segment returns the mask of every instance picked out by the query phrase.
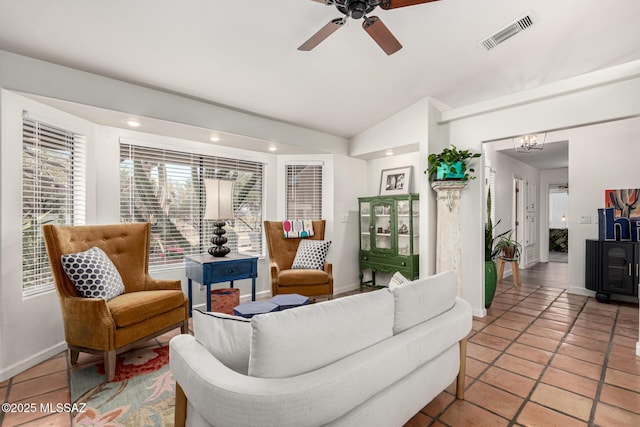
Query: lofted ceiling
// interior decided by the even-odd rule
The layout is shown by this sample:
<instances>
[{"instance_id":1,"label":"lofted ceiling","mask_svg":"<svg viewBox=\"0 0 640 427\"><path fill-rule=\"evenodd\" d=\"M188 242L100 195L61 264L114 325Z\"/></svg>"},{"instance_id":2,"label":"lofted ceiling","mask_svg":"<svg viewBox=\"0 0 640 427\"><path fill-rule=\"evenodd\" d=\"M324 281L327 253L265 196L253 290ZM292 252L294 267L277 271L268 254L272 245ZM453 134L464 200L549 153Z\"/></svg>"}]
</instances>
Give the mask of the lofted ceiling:
<instances>
[{"instance_id":1,"label":"lofted ceiling","mask_svg":"<svg viewBox=\"0 0 640 427\"><path fill-rule=\"evenodd\" d=\"M343 16L334 7L310 0L134 0L89 1L85 0L0 0L0 49L183 95L347 138L357 134L424 97L431 96L450 108L465 106L630 61L640 59L640 33L637 22L640 11L639 0L528 0L447 0L390 10L374 10L404 47L388 57L361 27L361 22L351 20L309 53L296 48L332 19ZM480 41L526 14L532 16L534 25L487 52Z\"/></svg>"}]
</instances>

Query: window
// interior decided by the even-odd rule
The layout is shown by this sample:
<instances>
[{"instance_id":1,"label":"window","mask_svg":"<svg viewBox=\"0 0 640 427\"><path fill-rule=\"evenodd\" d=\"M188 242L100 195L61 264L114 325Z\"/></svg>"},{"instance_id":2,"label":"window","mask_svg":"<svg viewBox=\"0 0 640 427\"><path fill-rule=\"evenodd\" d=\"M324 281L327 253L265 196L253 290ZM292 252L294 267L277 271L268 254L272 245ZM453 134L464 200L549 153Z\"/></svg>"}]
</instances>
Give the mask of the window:
<instances>
[{"instance_id":1,"label":"window","mask_svg":"<svg viewBox=\"0 0 640 427\"><path fill-rule=\"evenodd\" d=\"M196 154L120 143L120 216L121 222L150 222L152 226L150 253L150 266L167 267L180 263L185 255L204 253L210 246L213 228L212 221L203 219L205 204L204 178L210 178L234 180L234 220L227 221L225 237L229 240L226 245L234 252L240 251L262 255L262 221L263 163Z\"/></svg>"},{"instance_id":2,"label":"window","mask_svg":"<svg viewBox=\"0 0 640 427\"><path fill-rule=\"evenodd\" d=\"M29 118L25 113L23 121L22 180L22 283L24 295L32 295L51 289L54 285L44 243L41 228L45 224L80 225L85 223L86 155L86 139L82 136Z\"/></svg>"},{"instance_id":3,"label":"window","mask_svg":"<svg viewBox=\"0 0 640 427\"><path fill-rule=\"evenodd\" d=\"M322 164L287 164L286 169L286 219L318 219L322 218L322 192L323 170Z\"/></svg>"}]
</instances>

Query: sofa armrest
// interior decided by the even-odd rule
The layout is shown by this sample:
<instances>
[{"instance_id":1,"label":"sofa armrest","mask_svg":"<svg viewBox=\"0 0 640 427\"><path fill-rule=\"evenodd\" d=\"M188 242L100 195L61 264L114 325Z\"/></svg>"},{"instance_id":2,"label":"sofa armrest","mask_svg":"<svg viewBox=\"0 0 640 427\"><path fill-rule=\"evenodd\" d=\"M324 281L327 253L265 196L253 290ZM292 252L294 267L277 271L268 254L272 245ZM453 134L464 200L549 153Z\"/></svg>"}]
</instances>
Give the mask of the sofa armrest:
<instances>
[{"instance_id":1,"label":"sofa armrest","mask_svg":"<svg viewBox=\"0 0 640 427\"><path fill-rule=\"evenodd\" d=\"M181 290L181 281L172 279L156 279L146 274L145 279L144 290L150 291L151 290Z\"/></svg>"},{"instance_id":2,"label":"sofa armrest","mask_svg":"<svg viewBox=\"0 0 640 427\"><path fill-rule=\"evenodd\" d=\"M98 298L68 297L62 297L60 300L63 318L66 340L69 344L81 347L105 351L111 350L115 348L115 344L114 339L116 326L105 300Z\"/></svg>"}]
</instances>

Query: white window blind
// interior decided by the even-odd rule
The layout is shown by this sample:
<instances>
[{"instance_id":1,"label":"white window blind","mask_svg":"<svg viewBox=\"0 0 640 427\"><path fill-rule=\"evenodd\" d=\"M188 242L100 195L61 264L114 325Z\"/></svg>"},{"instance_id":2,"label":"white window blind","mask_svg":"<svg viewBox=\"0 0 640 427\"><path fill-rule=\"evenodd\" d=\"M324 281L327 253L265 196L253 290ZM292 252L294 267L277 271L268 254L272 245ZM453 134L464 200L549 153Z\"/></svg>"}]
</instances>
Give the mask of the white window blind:
<instances>
[{"instance_id":1,"label":"white window blind","mask_svg":"<svg viewBox=\"0 0 640 427\"><path fill-rule=\"evenodd\" d=\"M24 295L31 295L51 289L54 285L42 235L42 224L78 225L85 224L86 218L86 137L31 119L25 113L23 120L22 189L22 286Z\"/></svg>"},{"instance_id":2,"label":"white window blind","mask_svg":"<svg viewBox=\"0 0 640 427\"><path fill-rule=\"evenodd\" d=\"M150 266L158 268L165 266L169 267L182 261L184 255L205 253L211 245L210 240L213 228L212 221L203 219L205 201L204 178L217 178L235 181L234 192L234 219L227 221L225 237L229 240L227 244L234 252L240 251L262 255L262 221L263 163L204 155L120 143L120 214L121 222L150 222L152 226L150 254Z\"/></svg>"},{"instance_id":3,"label":"white window blind","mask_svg":"<svg viewBox=\"0 0 640 427\"><path fill-rule=\"evenodd\" d=\"M286 169L286 219L318 219L322 218L322 194L323 166L320 164L287 164Z\"/></svg>"}]
</instances>

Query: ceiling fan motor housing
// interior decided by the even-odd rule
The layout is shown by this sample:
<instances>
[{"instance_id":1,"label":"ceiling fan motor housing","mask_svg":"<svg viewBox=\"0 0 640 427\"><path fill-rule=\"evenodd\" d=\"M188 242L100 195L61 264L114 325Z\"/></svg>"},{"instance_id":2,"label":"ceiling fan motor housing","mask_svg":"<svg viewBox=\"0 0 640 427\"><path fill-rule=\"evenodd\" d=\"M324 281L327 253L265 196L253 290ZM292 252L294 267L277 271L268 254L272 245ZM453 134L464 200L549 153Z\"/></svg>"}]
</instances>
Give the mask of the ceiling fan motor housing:
<instances>
[{"instance_id":1,"label":"ceiling fan motor housing","mask_svg":"<svg viewBox=\"0 0 640 427\"><path fill-rule=\"evenodd\" d=\"M337 9L342 13L354 19L359 19L361 18L375 9L378 3L377 1L373 2L364 0L347 0L341 4L335 3Z\"/></svg>"}]
</instances>

